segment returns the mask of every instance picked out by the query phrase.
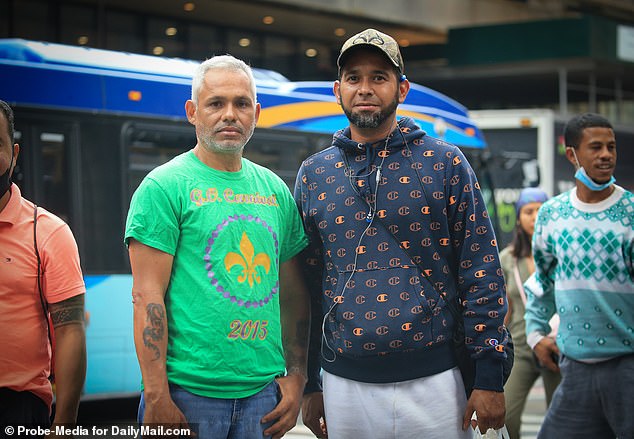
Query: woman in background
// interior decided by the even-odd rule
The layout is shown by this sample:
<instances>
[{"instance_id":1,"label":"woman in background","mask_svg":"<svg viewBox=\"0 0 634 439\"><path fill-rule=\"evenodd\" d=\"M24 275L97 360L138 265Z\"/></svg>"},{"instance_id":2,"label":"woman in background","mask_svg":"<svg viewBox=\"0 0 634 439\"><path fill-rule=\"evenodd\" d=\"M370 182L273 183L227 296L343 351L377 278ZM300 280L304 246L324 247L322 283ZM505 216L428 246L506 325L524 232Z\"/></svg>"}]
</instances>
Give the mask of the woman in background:
<instances>
[{"instance_id":1,"label":"woman in background","mask_svg":"<svg viewBox=\"0 0 634 439\"><path fill-rule=\"evenodd\" d=\"M513 242L500 253L500 257L507 288L508 312L505 321L513 338L515 355L513 368L509 378L504 388L506 405L506 425L511 439L520 439L521 416L529 393L536 380L541 376L543 380L547 405L550 404L551 398L561 378L559 372L554 372L540 366L537 362L526 340L524 313L526 300L523 284L535 271L531 243L535 222L539 208L548 197L545 192L537 188L526 188L521 191L520 196L516 204L517 219Z\"/></svg>"}]
</instances>

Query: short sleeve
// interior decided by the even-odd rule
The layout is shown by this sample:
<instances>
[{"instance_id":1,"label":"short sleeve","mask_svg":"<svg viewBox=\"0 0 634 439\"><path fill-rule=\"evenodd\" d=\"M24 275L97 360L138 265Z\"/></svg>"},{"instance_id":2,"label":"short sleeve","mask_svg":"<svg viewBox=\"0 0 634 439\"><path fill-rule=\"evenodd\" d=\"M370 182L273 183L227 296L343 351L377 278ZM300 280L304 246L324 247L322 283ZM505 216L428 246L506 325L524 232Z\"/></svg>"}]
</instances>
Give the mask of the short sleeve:
<instances>
[{"instance_id":1,"label":"short sleeve","mask_svg":"<svg viewBox=\"0 0 634 439\"><path fill-rule=\"evenodd\" d=\"M85 285L82 274L77 244L68 225L64 224L55 229L41 245L41 251L43 274L43 289L48 303L57 303L85 292Z\"/></svg>"},{"instance_id":2,"label":"short sleeve","mask_svg":"<svg viewBox=\"0 0 634 439\"><path fill-rule=\"evenodd\" d=\"M124 241L128 245L131 238L135 239L145 245L158 249L171 255L175 254L180 232L178 210L174 208L174 202L163 188L154 179L146 177L135 192L132 198L127 218Z\"/></svg>"}]
</instances>

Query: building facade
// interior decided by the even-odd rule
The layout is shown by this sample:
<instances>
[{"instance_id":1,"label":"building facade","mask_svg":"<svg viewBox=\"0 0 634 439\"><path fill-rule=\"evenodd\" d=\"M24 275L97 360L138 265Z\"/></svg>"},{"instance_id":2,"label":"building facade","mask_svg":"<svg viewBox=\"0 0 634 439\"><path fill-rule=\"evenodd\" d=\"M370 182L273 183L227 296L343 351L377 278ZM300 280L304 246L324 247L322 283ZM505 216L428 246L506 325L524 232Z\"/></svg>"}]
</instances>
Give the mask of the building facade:
<instances>
[{"instance_id":1,"label":"building facade","mask_svg":"<svg viewBox=\"0 0 634 439\"><path fill-rule=\"evenodd\" d=\"M335 62L338 49L346 38L366 27L374 27L395 36L401 45L407 65L407 78L442 92L473 109L550 108L563 115L583 111L599 111L617 123L634 125L634 1L622 0L398 0L389 2L373 0L0 0L0 38L20 38L163 56L202 60L216 54L229 53L246 60L254 66L275 70L294 80L333 80L336 76Z\"/></svg>"}]
</instances>

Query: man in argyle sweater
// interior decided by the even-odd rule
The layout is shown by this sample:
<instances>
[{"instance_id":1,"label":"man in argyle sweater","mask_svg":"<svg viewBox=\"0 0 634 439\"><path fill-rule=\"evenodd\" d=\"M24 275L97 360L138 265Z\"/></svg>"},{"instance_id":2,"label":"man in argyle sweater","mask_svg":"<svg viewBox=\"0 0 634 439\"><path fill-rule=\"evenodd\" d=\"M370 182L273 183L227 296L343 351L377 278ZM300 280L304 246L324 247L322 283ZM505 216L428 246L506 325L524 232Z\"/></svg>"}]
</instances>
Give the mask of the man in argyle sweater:
<instances>
[{"instance_id":1,"label":"man in argyle sweater","mask_svg":"<svg viewBox=\"0 0 634 439\"><path fill-rule=\"evenodd\" d=\"M634 399L631 395L634 381L634 194L616 185L613 175L616 163L616 139L610 122L597 114L584 114L570 119L565 129L566 155L575 168L575 188L544 203L539 212L533 239L533 250L537 277L544 294L529 294L526 310L527 339L541 364L552 370L561 369L562 381L556 392L537 438L634 438ZM545 336L551 331L548 322L553 313L558 313L561 321L556 342Z\"/></svg>"}]
</instances>

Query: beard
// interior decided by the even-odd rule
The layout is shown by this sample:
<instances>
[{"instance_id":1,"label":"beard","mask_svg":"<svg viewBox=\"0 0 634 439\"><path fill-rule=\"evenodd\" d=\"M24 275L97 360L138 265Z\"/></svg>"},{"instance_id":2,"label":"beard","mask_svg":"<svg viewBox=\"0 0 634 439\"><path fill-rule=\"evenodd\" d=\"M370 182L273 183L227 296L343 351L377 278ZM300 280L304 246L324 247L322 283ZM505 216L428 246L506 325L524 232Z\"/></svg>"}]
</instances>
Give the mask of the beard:
<instances>
[{"instance_id":1,"label":"beard","mask_svg":"<svg viewBox=\"0 0 634 439\"><path fill-rule=\"evenodd\" d=\"M252 124L245 132L242 132L242 138L230 141L229 140L221 141L216 140L217 133L216 132L217 127L213 127L201 126L198 131L198 137L202 145L210 152L229 153L241 153L253 134L256 124L254 120Z\"/></svg>"},{"instance_id":2,"label":"beard","mask_svg":"<svg viewBox=\"0 0 634 439\"><path fill-rule=\"evenodd\" d=\"M350 123L358 128L378 128L389 118L395 113L398 105L398 93L397 96L390 102L388 106L374 113L364 112L353 113L350 109L345 107L342 102L341 106Z\"/></svg>"}]
</instances>

